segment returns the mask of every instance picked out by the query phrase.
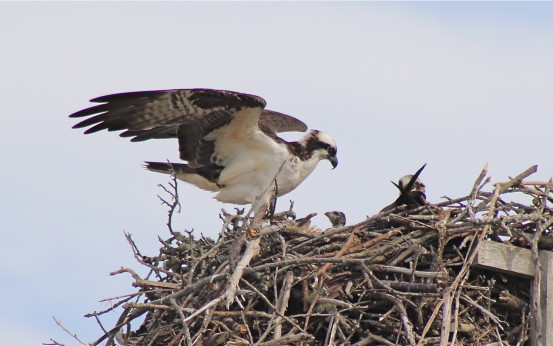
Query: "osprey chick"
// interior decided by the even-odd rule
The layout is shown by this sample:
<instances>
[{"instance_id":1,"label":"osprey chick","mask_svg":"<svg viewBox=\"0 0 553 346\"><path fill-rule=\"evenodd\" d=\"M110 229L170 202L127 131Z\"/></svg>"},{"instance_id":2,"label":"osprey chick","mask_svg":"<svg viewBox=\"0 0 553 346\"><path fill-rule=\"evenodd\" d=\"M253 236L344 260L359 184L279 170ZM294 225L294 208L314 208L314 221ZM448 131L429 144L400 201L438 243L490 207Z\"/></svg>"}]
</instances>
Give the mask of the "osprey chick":
<instances>
[{"instance_id":1,"label":"osprey chick","mask_svg":"<svg viewBox=\"0 0 553 346\"><path fill-rule=\"evenodd\" d=\"M329 211L325 213L325 215L330 221L332 225L332 227L341 227L345 226L346 222L346 217L344 213L340 211Z\"/></svg>"},{"instance_id":2,"label":"osprey chick","mask_svg":"<svg viewBox=\"0 0 553 346\"><path fill-rule=\"evenodd\" d=\"M265 109L266 101L258 96L229 91L206 89L177 89L171 90L133 92L103 96L90 100L101 104L73 113L70 117L88 117L73 128L89 127L84 134L93 133L101 130L116 131L123 130L121 137L132 137L131 142L162 138L178 138L180 157L185 163L146 162L146 168L152 171L169 174L174 171L177 178L197 186L202 189L218 193L214 198L222 202L237 204L251 204L260 196L260 206L269 202L273 195L281 196L295 189L314 169L319 161L325 159L329 160L334 169L337 165L337 146L331 136L316 130L309 131L301 141L289 142L275 135L280 132L295 131L305 132L308 128L302 121L290 116Z\"/></svg>"}]
</instances>

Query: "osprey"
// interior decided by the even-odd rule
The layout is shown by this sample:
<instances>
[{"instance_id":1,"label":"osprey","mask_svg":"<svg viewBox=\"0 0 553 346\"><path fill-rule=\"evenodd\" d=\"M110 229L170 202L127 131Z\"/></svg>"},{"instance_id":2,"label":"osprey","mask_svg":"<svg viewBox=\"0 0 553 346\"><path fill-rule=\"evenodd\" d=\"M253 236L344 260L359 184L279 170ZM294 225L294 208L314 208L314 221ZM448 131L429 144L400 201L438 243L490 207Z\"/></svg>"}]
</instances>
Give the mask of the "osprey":
<instances>
[{"instance_id":1,"label":"osprey","mask_svg":"<svg viewBox=\"0 0 553 346\"><path fill-rule=\"evenodd\" d=\"M332 225L332 227L341 227L345 226L346 222L346 217L344 213L340 211L329 211L325 213L325 215L330 221Z\"/></svg>"},{"instance_id":2,"label":"osprey","mask_svg":"<svg viewBox=\"0 0 553 346\"><path fill-rule=\"evenodd\" d=\"M425 164L413 175L407 175L401 178L397 184L392 182L400 191L400 196L391 204L381 210L382 213L401 205L406 205L409 210L421 206L426 205L425 185L423 184L422 180L418 178L423 169L425 168L426 164Z\"/></svg>"},{"instance_id":3,"label":"osprey","mask_svg":"<svg viewBox=\"0 0 553 346\"><path fill-rule=\"evenodd\" d=\"M100 97L90 100L101 104L73 113L70 117L88 117L73 128L91 127L84 132L88 134L103 130L114 131L123 130L121 137L132 137L131 142L162 138L178 138L180 158L187 163L146 162L146 168L152 171L168 174L174 173L178 179L185 181L207 191L218 192L214 199L223 202L237 204L250 204L260 199L259 207L269 202L273 196L281 196L295 189L314 169L320 160L328 159L334 169L337 165L337 148L332 136L316 130L309 131L301 141L289 142L277 136L279 132L295 131L306 132L307 126L301 121L288 115L264 109L267 101L258 96L229 91L206 89L177 89L173 90L145 91L115 94Z\"/></svg>"}]
</instances>

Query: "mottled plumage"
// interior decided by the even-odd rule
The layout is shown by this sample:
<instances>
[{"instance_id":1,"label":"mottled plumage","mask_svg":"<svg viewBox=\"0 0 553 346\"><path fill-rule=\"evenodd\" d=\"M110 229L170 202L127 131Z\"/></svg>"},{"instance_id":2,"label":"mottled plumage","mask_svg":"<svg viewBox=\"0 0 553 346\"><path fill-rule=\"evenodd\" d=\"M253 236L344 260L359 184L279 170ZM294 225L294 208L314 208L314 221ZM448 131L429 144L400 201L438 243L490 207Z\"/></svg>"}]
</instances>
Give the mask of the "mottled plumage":
<instances>
[{"instance_id":1,"label":"mottled plumage","mask_svg":"<svg viewBox=\"0 0 553 346\"><path fill-rule=\"evenodd\" d=\"M325 213L325 215L330 221L332 225L332 227L341 227L345 225L346 223L346 217L344 213L340 211L329 211Z\"/></svg>"},{"instance_id":2,"label":"mottled plumage","mask_svg":"<svg viewBox=\"0 0 553 346\"><path fill-rule=\"evenodd\" d=\"M131 141L142 141L151 139L178 138L180 157L185 163L146 162L148 170L169 174L174 172L178 178L209 191L218 192L216 199L223 202L242 204L253 203L259 196L265 204L272 194L280 196L293 190L310 174L320 160L328 159L334 168L337 164L336 145L331 136L315 130L310 130L300 142L288 142L278 137L277 133L291 131L306 131L307 127L302 121L284 114L264 109L266 101L258 96L229 91L206 89L179 89L175 90L147 91L107 95L90 100L101 104L73 113L69 117L87 117L74 128L90 127L84 133L92 133L103 130L122 131L121 137L132 137Z\"/></svg>"}]
</instances>

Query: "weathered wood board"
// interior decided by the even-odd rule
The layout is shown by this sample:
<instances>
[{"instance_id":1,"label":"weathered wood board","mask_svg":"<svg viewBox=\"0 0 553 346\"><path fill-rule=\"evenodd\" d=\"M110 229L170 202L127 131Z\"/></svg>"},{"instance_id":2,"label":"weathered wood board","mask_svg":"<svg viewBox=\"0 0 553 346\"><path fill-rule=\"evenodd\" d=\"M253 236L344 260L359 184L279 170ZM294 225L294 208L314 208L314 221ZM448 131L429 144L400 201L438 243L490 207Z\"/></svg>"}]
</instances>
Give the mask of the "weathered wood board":
<instances>
[{"instance_id":1,"label":"weathered wood board","mask_svg":"<svg viewBox=\"0 0 553 346\"><path fill-rule=\"evenodd\" d=\"M510 275L518 276L530 280L534 279L535 271L531 250L494 242L492 241L483 241L474 262L474 267L500 272ZM533 340L531 345L553 345L553 252L543 250L539 252L539 259L541 267L540 305L541 309L542 323L541 333L542 341L540 342Z\"/></svg>"},{"instance_id":2,"label":"weathered wood board","mask_svg":"<svg viewBox=\"0 0 553 346\"><path fill-rule=\"evenodd\" d=\"M478 268L488 269L494 271L498 271L510 275L518 276L528 279L532 279L534 276L534 268L531 250L490 241L484 241L481 245L478 253L475 259L474 266Z\"/></svg>"}]
</instances>

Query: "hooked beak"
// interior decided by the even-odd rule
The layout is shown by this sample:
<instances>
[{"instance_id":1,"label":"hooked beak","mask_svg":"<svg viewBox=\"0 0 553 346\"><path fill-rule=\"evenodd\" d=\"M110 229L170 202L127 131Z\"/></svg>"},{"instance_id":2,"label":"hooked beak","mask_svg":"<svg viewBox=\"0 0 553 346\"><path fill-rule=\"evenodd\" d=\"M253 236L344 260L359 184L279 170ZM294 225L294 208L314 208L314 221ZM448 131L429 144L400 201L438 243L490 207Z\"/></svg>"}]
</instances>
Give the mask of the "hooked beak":
<instances>
[{"instance_id":1,"label":"hooked beak","mask_svg":"<svg viewBox=\"0 0 553 346\"><path fill-rule=\"evenodd\" d=\"M336 156L329 156L328 159L330 162L333 168L331 169L335 169L336 168L338 164L338 160Z\"/></svg>"}]
</instances>

